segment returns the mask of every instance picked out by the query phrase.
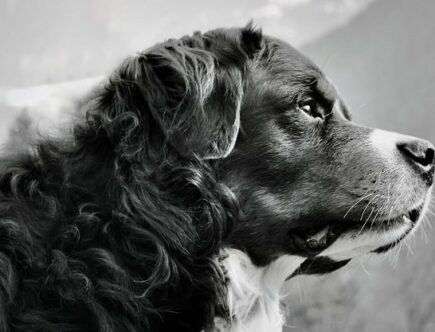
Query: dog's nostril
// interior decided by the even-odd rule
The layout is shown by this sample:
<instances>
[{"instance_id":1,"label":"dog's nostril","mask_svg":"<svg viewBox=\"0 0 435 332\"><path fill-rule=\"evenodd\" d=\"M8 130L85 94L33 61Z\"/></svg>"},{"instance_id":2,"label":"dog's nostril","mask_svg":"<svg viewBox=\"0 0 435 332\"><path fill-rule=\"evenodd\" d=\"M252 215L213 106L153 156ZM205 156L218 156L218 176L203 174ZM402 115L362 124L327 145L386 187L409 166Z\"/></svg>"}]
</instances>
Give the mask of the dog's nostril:
<instances>
[{"instance_id":1,"label":"dog's nostril","mask_svg":"<svg viewBox=\"0 0 435 332\"><path fill-rule=\"evenodd\" d=\"M407 159L420 166L426 167L434 163L435 154L434 147L429 143L425 141L416 140L397 144L398 149L400 150Z\"/></svg>"},{"instance_id":2,"label":"dog's nostril","mask_svg":"<svg viewBox=\"0 0 435 332\"><path fill-rule=\"evenodd\" d=\"M433 148L429 148L426 155L426 161L425 159L426 165L433 164L434 162L434 160L435 152Z\"/></svg>"}]
</instances>

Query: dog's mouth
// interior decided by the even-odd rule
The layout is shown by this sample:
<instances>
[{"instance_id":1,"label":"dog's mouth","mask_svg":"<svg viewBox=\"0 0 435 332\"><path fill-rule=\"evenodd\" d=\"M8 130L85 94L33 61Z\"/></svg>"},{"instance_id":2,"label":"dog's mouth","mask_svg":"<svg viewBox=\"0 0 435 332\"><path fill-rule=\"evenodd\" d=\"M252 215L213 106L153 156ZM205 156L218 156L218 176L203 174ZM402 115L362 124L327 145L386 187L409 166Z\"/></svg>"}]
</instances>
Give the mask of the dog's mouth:
<instances>
[{"instance_id":1,"label":"dog's mouth","mask_svg":"<svg viewBox=\"0 0 435 332\"><path fill-rule=\"evenodd\" d=\"M412 229L420 218L423 209L423 205L418 207L391 219L383 219L371 221L359 221L343 220L340 222L330 222L324 224L293 230L289 233L293 246L297 253L304 256L311 257L316 256L333 244L338 238L344 234L351 234L355 237L367 232L384 232L396 228L400 225L408 225L403 235L392 244L385 244L389 248L402 240Z\"/></svg>"}]
</instances>

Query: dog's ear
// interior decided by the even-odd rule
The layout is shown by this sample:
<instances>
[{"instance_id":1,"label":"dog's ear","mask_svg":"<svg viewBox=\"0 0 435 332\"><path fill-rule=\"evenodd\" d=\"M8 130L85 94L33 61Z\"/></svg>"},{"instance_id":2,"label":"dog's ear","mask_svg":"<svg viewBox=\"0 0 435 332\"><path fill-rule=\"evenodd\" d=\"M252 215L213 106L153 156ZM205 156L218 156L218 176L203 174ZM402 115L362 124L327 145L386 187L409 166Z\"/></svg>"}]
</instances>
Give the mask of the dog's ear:
<instances>
[{"instance_id":1,"label":"dog's ear","mask_svg":"<svg viewBox=\"0 0 435 332\"><path fill-rule=\"evenodd\" d=\"M167 141L186 159L195 156L205 159L225 158L232 150L235 144L240 125L240 109L243 96L245 71L248 59L261 42L261 32L255 32L250 25L243 30L216 31L203 35L197 33L190 37L184 37L179 40L170 40L139 55L136 59L139 70L137 79L139 80L149 109L164 133Z\"/></svg>"},{"instance_id":2,"label":"dog's ear","mask_svg":"<svg viewBox=\"0 0 435 332\"><path fill-rule=\"evenodd\" d=\"M261 29L255 27L253 21L250 21L241 31L241 37L242 45L246 52L249 58L254 58L259 52L263 47L264 41Z\"/></svg>"}]
</instances>

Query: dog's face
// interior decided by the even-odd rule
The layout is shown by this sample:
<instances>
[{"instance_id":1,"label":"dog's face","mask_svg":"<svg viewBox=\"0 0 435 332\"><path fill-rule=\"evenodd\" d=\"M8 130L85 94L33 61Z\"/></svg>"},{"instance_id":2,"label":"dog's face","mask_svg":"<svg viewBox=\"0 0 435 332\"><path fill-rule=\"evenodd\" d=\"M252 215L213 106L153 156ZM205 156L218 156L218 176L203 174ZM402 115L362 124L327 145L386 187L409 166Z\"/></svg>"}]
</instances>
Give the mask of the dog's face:
<instances>
[{"instance_id":1,"label":"dog's face","mask_svg":"<svg viewBox=\"0 0 435 332\"><path fill-rule=\"evenodd\" d=\"M328 258L330 263L349 259L359 254L370 252L383 252L394 246L415 228L421 218L430 193L434 168L434 150L430 143L416 138L360 126L351 121L350 114L337 90L315 65L284 42L266 38L265 43L269 53L251 66L241 112L241 129L235 149L225 162L227 182L235 192L240 202L243 215L230 241L247 251L257 263L262 264L286 254Z\"/></svg>"},{"instance_id":2,"label":"dog's face","mask_svg":"<svg viewBox=\"0 0 435 332\"><path fill-rule=\"evenodd\" d=\"M432 144L419 139L357 125L351 121L350 113L334 86L313 63L287 44L279 40L262 36L259 32L248 27L244 29L216 30L156 46L137 59L135 63L126 67L126 72L149 85L143 87L154 117L162 128L168 142L185 158L217 159L220 178L236 194L241 210L240 218L228 240L229 245L244 250L258 264L265 264L283 255L298 255L308 258L310 268L304 272L325 272L339 267L356 255L369 252L384 252L396 245L415 228L421 218L430 193L434 170L434 150Z\"/></svg>"}]
</instances>

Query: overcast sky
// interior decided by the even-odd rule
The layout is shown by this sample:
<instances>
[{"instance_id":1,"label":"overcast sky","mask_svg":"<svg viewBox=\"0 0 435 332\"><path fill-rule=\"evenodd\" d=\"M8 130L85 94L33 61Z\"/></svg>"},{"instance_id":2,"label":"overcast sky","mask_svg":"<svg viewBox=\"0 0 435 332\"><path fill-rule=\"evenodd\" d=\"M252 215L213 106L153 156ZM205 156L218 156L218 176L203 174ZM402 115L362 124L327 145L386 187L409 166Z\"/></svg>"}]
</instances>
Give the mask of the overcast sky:
<instances>
[{"instance_id":1,"label":"overcast sky","mask_svg":"<svg viewBox=\"0 0 435 332\"><path fill-rule=\"evenodd\" d=\"M366 7L371 0L223 0L216 1L196 0L185 1L175 0L158 1L142 0L36 0L29 1L10 0L0 0L0 74L0 86L5 88L29 86L75 79L104 74L125 56L168 38L172 38L198 30L205 31L211 28L225 26L244 25L252 18L257 25L262 27L265 33L280 37L297 46L316 38L336 27L345 23L357 13Z\"/></svg>"}]
</instances>

